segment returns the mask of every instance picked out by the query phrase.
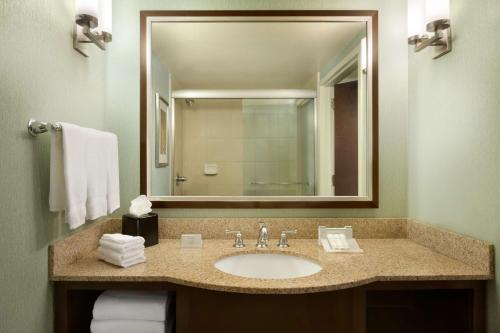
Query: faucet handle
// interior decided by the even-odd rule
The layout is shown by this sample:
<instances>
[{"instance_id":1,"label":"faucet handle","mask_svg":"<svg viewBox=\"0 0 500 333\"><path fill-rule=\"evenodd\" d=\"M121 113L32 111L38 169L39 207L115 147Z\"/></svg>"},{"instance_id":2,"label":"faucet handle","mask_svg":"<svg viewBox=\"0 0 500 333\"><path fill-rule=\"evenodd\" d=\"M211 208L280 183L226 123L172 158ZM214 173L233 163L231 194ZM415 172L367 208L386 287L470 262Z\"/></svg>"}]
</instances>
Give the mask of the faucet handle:
<instances>
[{"instance_id":1,"label":"faucet handle","mask_svg":"<svg viewBox=\"0 0 500 333\"><path fill-rule=\"evenodd\" d=\"M225 234L235 234L235 238L234 242L233 247L237 248L241 248L245 247L241 231L237 230L234 230L234 231L226 229L225 232Z\"/></svg>"},{"instance_id":2,"label":"faucet handle","mask_svg":"<svg viewBox=\"0 0 500 333\"><path fill-rule=\"evenodd\" d=\"M287 248L289 247L287 234L296 234L297 232L297 230L283 230L281 232L279 241L277 245L280 248Z\"/></svg>"}]
</instances>

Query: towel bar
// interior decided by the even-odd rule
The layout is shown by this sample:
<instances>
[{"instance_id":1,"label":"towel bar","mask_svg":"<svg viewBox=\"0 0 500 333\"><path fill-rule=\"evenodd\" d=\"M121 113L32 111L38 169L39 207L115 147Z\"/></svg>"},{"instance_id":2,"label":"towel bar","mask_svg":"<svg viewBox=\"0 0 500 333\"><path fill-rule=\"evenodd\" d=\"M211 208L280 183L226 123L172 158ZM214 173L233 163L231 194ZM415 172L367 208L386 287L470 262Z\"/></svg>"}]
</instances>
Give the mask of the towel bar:
<instances>
[{"instance_id":1,"label":"towel bar","mask_svg":"<svg viewBox=\"0 0 500 333\"><path fill-rule=\"evenodd\" d=\"M62 131L62 127L61 125L56 123L52 124L46 122L42 122L32 118L29 121L27 126L29 134L35 137L39 134L41 134L47 132L49 126L55 131Z\"/></svg>"}]
</instances>

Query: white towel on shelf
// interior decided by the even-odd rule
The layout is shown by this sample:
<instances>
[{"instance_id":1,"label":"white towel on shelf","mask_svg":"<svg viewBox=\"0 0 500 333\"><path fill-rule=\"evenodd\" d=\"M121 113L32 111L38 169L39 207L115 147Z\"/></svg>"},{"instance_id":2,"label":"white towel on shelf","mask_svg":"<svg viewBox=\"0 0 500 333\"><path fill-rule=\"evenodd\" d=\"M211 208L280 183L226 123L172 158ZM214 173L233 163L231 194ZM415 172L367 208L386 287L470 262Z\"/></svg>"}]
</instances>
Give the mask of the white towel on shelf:
<instances>
[{"instance_id":1,"label":"white towel on shelf","mask_svg":"<svg viewBox=\"0 0 500 333\"><path fill-rule=\"evenodd\" d=\"M65 211L65 218L71 230L84 224L86 219L95 219L119 208L119 187L118 152L116 135L66 123L60 123L63 132L52 132L51 139L51 160L49 205L51 211Z\"/></svg>"},{"instance_id":2,"label":"white towel on shelf","mask_svg":"<svg viewBox=\"0 0 500 333\"><path fill-rule=\"evenodd\" d=\"M112 249L104 246L100 246L98 249L98 253L103 256L109 258L113 259L117 261L124 261L129 260L140 255L144 255L144 251L145 247L144 246L140 246L133 248L126 252L119 252Z\"/></svg>"},{"instance_id":3,"label":"white towel on shelf","mask_svg":"<svg viewBox=\"0 0 500 333\"><path fill-rule=\"evenodd\" d=\"M99 320L93 319L91 322L91 328L90 326L91 333L165 333L167 323L162 321L155 321L133 320Z\"/></svg>"},{"instance_id":4,"label":"white towel on shelf","mask_svg":"<svg viewBox=\"0 0 500 333\"><path fill-rule=\"evenodd\" d=\"M135 320L166 321L169 311L172 297L169 293L162 291L137 291L115 290L106 290L97 299L94 305L93 312L93 318L97 320L118 320L116 319Z\"/></svg>"}]
</instances>

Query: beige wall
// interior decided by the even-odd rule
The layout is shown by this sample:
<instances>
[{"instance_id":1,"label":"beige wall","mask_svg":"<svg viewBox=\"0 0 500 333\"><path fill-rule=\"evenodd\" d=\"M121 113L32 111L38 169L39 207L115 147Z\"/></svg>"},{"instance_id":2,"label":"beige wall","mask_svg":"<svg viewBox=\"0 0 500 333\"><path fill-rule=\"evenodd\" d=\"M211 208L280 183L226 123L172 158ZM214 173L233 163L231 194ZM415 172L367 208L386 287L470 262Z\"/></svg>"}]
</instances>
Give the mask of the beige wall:
<instances>
[{"instance_id":1,"label":"beige wall","mask_svg":"<svg viewBox=\"0 0 500 333\"><path fill-rule=\"evenodd\" d=\"M241 100L198 100L191 106L183 106L182 149L183 168L182 173L189 180L183 184L183 195L241 195L243 188L243 165L244 161L243 150L243 122L241 104ZM204 170L205 163L218 164L218 175L205 175Z\"/></svg>"}]
</instances>

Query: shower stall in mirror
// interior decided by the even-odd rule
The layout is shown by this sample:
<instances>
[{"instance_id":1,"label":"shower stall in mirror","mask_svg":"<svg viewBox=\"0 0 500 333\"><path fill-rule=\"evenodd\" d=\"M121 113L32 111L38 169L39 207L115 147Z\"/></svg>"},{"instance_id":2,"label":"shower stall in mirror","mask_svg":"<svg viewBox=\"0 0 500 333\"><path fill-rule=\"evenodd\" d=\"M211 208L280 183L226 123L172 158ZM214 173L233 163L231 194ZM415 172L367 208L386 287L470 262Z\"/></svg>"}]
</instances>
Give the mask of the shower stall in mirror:
<instances>
[{"instance_id":1,"label":"shower stall in mirror","mask_svg":"<svg viewBox=\"0 0 500 333\"><path fill-rule=\"evenodd\" d=\"M179 196L315 196L315 98L309 98L225 98L174 98L174 107L172 111L175 115L173 142L174 156L171 187L171 194Z\"/></svg>"}]
</instances>

